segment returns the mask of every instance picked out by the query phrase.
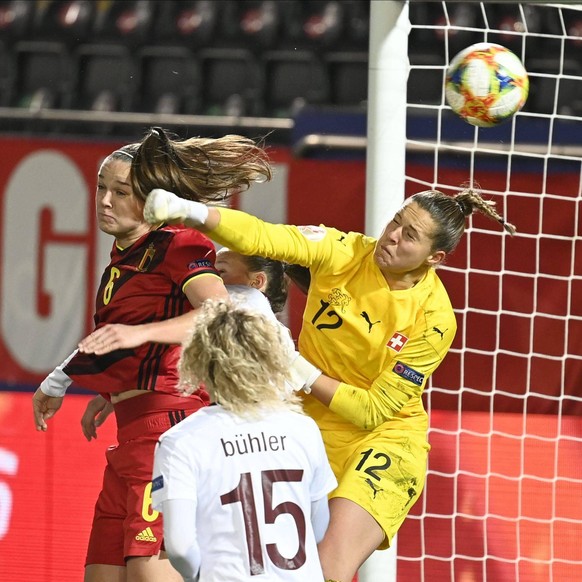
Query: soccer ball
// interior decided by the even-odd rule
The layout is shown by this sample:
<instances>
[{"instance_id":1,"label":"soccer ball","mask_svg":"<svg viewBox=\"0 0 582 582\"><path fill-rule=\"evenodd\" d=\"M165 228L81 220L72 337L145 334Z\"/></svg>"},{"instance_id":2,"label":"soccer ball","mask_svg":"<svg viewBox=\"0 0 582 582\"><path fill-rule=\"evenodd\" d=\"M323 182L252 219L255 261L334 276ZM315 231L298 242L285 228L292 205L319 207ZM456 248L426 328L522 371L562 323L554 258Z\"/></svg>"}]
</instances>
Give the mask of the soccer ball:
<instances>
[{"instance_id":1,"label":"soccer ball","mask_svg":"<svg viewBox=\"0 0 582 582\"><path fill-rule=\"evenodd\" d=\"M529 81L526 70L518 57L508 49L500 45L482 42L472 45L462 51L453 58L447 70L445 85L445 95L447 102L454 112L470 124L481 127L490 127L505 121L522 108L526 101L529 89Z\"/></svg>"}]
</instances>

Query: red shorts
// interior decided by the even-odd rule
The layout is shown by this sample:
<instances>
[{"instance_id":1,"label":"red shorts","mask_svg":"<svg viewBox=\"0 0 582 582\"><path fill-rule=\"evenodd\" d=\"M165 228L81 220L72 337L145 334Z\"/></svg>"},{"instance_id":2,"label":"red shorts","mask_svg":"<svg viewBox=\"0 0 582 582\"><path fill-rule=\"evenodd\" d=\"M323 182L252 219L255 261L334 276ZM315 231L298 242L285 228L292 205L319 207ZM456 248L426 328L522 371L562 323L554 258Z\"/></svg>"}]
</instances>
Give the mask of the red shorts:
<instances>
[{"instance_id":1,"label":"red shorts","mask_svg":"<svg viewBox=\"0 0 582 582\"><path fill-rule=\"evenodd\" d=\"M100 564L125 566L127 558L157 555L162 547L163 526L161 514L151 508L151 485L154 449L159 436L174 425L206 404L204 400L194 397L185 398L156 392L131 398L114 405L118 428L118 445L109 447L106 453L107 464L105 470L102 488L96 504L85 565Z\"/></svg>"}]
</instances>

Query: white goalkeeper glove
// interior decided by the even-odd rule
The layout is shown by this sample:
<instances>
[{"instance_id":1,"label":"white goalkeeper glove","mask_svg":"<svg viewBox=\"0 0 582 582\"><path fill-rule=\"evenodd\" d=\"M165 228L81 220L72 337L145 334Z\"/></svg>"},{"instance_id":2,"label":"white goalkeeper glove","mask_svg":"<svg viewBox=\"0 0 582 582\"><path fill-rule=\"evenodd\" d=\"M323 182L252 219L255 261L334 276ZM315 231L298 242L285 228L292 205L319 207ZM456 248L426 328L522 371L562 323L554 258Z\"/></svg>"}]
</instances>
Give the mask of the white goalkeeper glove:
<instances>
[{"instance_id":1,"label":"white goalkeeper glove","mask_svg":"<svg viewBox=\"0 0 582 582\"><path fill-rule=\"evenodd\" d=\"M194 226L199 226L205 223L209 212L207 206L201 203L181 198L171 192L158 188L152 190L147 197L143 213L147 222L154 224L161 222L174 223L183 223L187 220Z\"/></svg>"},{"instance_id":2,"label":"white goalkeeper glove","mask_svg":"<svg viewBox=\"0 0 582 582\"><path fill-rule=\"evenodd\" d=\"M287 382L290 387L295 391L303 390L307 394L311 393L311 388L314 382L322 375L322 371L313 365L296 351L295 356L291 363L290 370L290 378Z\"/></svg>"},{"instance_id":3,"label":"white goalkeeper glove","mask_svg":"<svg viewBox=\"0 0 582 582\"><path fill-rule=\"evenodd\" d=\"M64 362L55 368L42 382L39 387L43 394L52 397L63 397L65 394L68 387L72 384L72 380L63 370L64 368L78 351L76 349L71 355L66 358Z\"/></svg>"},{"instance_id":4,"label":"white goalkeeper glove","mask_svg":"<svg viewBox=\"0 0 582 582\"><path fill-rule=\"evenodd\" d=\"M289 359L289 376L286 382L286 386L292 391L297 392L302 390L308 394L311 392L311 387L316 380L323 372L314 366L297 351L289 329L279 323L283 347Z\"/></svg>"}]
</instances>

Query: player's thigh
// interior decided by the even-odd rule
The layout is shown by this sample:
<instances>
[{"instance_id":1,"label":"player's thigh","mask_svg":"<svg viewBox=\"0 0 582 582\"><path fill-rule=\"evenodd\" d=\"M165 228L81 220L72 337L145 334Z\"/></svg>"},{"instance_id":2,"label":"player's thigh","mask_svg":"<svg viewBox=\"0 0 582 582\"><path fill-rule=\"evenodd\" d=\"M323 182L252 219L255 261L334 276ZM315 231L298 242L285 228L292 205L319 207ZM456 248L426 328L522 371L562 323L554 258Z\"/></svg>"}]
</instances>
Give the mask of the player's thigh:
<instances>
[{"instance_id":1,"label":"player's thigh","mask_svg":"<svg viewBox=\"0 0 582 582\"><path fill-rule=\"evenodd\" d=\"M383 542L385 535L383 530L374 518L364 509L352 501L341 497L336 497L330 500L330 524L322 541L318 546L319 554L324 572L327 576L333 571L332 578L345 576L358 569L374 550Z\"/></svg>"},{"instance_id":2,"label":"player's thigh","mask_svg":"<svg viewBox=\"0 0 582 582\"><path fill-rule=\"evenodd\" d=\"M184 582L179 573L173 568L165 552L161 552L155 556L134 557L127 560L127 582Z\"/></svg>"},{"instance_id":3,"label":"player's thigh","mask_svg":"<svg viewBox=\"0 0 582 582\"><path fill-rule=\"evenodd\" d=\"M126 572L126 568L121 566L97 564L86 565L85 569L84 582L127 582Z\"/></svg>"},{"instance_id":4,"label":"player's thigh","mask_svg":"<svg viewBox=\"0 0 582 582\"><path fill-rule=\"evenodd\" d=\"M89 566L96 566L100 565L121 568L125 571L124 550L124 522L127 514L125 500L127 496L127 487L125 481L121 478L116 470L114 461L117 447L110 447L107 453L108 463L104 471L103 486L96 503L89 541L85 564ZM117 580L113 576L112 580Z\"/></svg>"}]
</instances>

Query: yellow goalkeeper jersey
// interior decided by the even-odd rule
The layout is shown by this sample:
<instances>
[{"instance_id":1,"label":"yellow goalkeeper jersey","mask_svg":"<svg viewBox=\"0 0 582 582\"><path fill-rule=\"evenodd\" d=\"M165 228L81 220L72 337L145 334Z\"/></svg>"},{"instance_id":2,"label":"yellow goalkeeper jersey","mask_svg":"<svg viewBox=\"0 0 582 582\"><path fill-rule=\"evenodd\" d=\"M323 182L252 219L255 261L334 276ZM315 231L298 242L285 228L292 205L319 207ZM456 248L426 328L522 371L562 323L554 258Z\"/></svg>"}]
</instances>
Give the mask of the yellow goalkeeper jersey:
<instances>
[{"instance_id":1,"label":"yellow goalkeeper jersey","mask_svg":"<svg viewBox=\"0 0 582 582\"><path fill-rule=\"evenodd\" d=\"M298 226L270 224L240 211L220 208L221 223L210 235L219 243L243 254L256 254L309 267L311 280L299 338L299 352L325 374L341 382L328 408L311 396L305 398L305 411L316 420L321 430L353 430L355 425L367 431L388 428L427 432L429 423L420 397L428 379L442 361L452 343L456 330L456 320L447 292L433 268L411 289L391 291L373 256L377 240L359 233L347 233L324 226Z\"/></svg>"}]
</instances>

